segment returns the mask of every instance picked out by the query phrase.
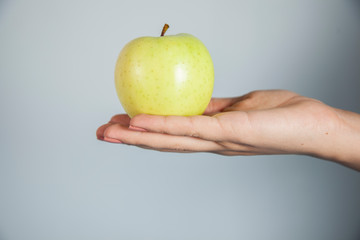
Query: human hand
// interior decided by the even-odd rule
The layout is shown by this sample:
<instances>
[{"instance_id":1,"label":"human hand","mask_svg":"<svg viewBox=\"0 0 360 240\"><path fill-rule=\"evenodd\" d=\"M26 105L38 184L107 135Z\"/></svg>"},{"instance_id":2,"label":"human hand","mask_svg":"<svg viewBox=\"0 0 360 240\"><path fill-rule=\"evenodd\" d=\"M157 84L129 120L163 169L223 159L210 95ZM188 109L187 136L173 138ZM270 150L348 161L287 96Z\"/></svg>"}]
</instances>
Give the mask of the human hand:
<instances>
[{"instance_id":1,"label":"human hand","mask_svg":"<svg viewBox=\"0 0 360 240\"><path fill-rule=\"evenodd\" d=\"M351 135L350 129L344 128L343 112L333 108L317 100L301 96L293 92L282 90L269 90L265 91L255 91L240 97L230 98L216 98L212 99L204 115L184 117L180 116L158 116L141 114L130 119L126 114L116 115L106 124L100 127L97 132L98 139L115 143L122 143L155 150L177 152L210 152L225 155L291 154L305 154L336 161L349 165L348 159L353 159L353 150L360 142L350 143L343 139L342 134ZM339 133L340 127L343 132Z\"/></svg>"}]
</instances>

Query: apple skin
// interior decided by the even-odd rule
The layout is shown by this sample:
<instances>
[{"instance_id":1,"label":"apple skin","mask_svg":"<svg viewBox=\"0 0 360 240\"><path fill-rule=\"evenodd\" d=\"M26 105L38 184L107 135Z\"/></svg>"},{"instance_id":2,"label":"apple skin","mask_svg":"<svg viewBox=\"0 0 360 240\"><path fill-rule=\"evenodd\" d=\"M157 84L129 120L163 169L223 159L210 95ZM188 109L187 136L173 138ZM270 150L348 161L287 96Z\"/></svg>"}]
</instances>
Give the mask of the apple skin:
<instances>
[{"instance_id":1,"label":"apple skin","mask_svg":"<svg viewBox=\"0 0 360 240\"><path fill-rule=\"evenodd\" d=\"M208 51L202 42L195 37L189 34L178 34L158 37L143 37L135 39L125 45L120 53L116 64L115 73L115 85L119 99L124 109L130 117L142 113L156 115L177 115L182 116L199 115L204 112L211 98L214 84L214 69L212 60Z\"/></svg>"}]
</instances>

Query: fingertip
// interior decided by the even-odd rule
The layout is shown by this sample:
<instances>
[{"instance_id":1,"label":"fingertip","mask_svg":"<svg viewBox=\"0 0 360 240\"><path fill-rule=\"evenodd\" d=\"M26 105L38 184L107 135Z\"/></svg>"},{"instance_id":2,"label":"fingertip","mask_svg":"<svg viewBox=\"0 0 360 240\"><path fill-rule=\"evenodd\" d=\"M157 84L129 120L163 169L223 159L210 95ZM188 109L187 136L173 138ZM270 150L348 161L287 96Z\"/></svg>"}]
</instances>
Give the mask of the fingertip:
<instances>
[{"instance_id":1,"label":"fingertip","mask_svg":"<svg viewBox=\"0 0 360 240\"><path fill-rule=\"evenodd\" d=\"M101 141L105 140L104 139L104 137L102 136L97 135L97 139Z\"/></svg>"},{"instance_id":2,"label":"fingertip","mask_svg":"<svg viewBox=\"0 0 360 240\"><path fill-rule=\"evenodd\" d=\"M116 114L118 115L114 115L110 120L109 123L126 123L130 122L130 117L126 114Z\"/></svg>"},{"instance_id":3,"label":"fingertip","mask_svg":"<svg viewBox=\"0 0 360 240\"><path fill-rule=\"evenodd\" d=\"M115 124L109 123L107 127L103 130L103 134L104 138L114 138L115 135L117 130L116 131L117 126L116 125L118 124Z\"/></svg>"},{"instance_id":4,"label":"fingertip","mask_svg":"<svg viewBox=\"0 0 360 240\"><path fill-rule=\"evenodd\" d=\"M106 129L110 124L108 123L109 124L105 124L99 127L96 132L96 136L98 140L104 140L104 133Z\"/></svg>"}]
</instances>

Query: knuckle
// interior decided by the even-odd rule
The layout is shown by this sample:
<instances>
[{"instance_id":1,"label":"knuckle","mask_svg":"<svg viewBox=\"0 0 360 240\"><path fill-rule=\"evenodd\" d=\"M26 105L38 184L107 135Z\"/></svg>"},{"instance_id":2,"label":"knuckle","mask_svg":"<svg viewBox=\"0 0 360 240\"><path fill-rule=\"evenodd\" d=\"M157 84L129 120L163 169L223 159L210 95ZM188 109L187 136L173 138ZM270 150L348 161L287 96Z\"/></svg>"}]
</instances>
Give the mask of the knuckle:
<instances>
[{"instance_id":1,"label":"knuckle","mask_svg":"<svg viewBox=\"0 0 360 240\"><path fill-rule=\"evenodd\" d=\"M200 137L200 135L197 129L196 130L195 122L194 118L190 118L190 126L189 131L187 135L188 135L192 137Z\"/></svg>"},{"instance_id":2,"label":"knuckle","mask_svg":"<svg viewBox=\"0 0 360 240\"><path fill-rule=\"evenodd\" d=\"M163 133L168 134L172 129L176 129L177 127L176 125L175 127L171 118L173 116L164 116L160 118L159 126L161 126L158 130L159 133Z\"/></svg>"}]
</instances>

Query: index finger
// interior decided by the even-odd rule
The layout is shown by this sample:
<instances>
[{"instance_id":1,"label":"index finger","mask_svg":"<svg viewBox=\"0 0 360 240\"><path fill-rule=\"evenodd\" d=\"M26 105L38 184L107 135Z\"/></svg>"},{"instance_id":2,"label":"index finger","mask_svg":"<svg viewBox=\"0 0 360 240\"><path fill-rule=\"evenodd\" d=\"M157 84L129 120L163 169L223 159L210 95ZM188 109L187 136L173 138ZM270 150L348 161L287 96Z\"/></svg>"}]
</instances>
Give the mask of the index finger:
<instances>
[{"instance_id":1,"label":"index finger","mask_svg":"<svg viewBox=\"0 0 360 240\"><path fill-rule=\"evenodd\" d=\"M239 128L235 127L235 125L240 124L246 125L246 117L244 112L235 112L233 113L228 113L226 118L222 117L221 120L219 118L215 117L201 115L184 117L185 116L158 116L141 114L133 117L130 122L130 127L141 128L151 132L165 133L167 134L181 136L189 136L211 141L226 141L231 140L234 136L245 133L240 131Z\"/></svg>"}]
</instances>

